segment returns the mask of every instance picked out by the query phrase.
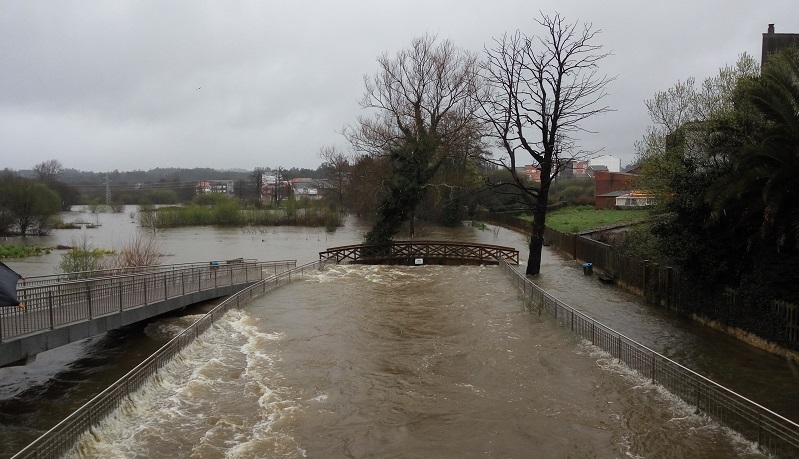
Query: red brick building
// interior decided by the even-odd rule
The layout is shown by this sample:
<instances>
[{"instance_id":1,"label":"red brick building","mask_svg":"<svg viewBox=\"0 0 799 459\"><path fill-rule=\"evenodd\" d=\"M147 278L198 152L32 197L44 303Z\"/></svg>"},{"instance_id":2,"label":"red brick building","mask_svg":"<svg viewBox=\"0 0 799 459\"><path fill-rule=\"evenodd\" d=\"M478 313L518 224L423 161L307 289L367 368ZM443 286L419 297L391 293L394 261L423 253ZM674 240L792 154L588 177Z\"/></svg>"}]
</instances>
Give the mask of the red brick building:
<instances>
[{"instance_id":1,"label":"red brick building","mask_svg":"<svg viewBox=\"0 0 799 459\"><path fill-rule=\"evenodd\" d=\"M598 209L611 209L616 207L616 198L631 191L634 174L619 172L596 171L594 176L595 180L595 207Z\"/></svg>"}]
</instances>

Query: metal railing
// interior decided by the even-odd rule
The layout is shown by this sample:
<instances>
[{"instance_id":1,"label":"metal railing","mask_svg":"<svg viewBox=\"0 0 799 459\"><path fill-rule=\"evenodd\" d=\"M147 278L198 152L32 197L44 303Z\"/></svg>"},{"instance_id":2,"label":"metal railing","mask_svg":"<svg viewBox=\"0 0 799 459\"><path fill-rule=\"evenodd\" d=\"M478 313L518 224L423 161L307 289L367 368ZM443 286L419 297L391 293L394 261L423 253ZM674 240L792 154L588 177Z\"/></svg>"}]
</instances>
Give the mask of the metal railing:
<instances>
[{"instance_id":1,"label":"metal railing","mask_svg":"<svg viewBox=\"0 0 799 459\"><path fill-rule=\"evenodd\" d=\"M11 307L0 308L0 342L5 342L87 320L94 319L192 293L231 285L255 282L282 271L296 267L296 260L266 262L246 261L218 264L196 264L163 266L159 268L153 267L142 272L121 274L55 283L51 282L42 282L38 285L19 288L16 295L25 308Z\"/></svg>"},{"instance_id":2,"label":"metal railing","mask_svg":"<svg viewBox=\"0 0 799 459\"><path fill-rule=\"evenodd\" d=\"M12 459L35 458L59 458L70 452L82 436L120 406L126 398L141 388L177 355L230 309L241 305L279 286L286 284L311 272L317 271L324 262L317 261L273 275L254 284L229 297L175 337L121 378L15 455Z\"/></svg>"},{"instance_id":3,"label":"metal railing","mask_svg":"<svg viewBox=\"0 0 799 459\"><path fill-rule=\"evenodd\" d=\"M120 267L77 272L61 273L46 275L30 276L22 278L19 282L21 287L28 287L48 284L65 282L73 280L84 280L94 278L130 274L138 274L164 272L182 270L193 268L197 268L201 269L212 264L220 265L224 265L240 263L258 263L256 259L237 258L228 260L200 262L195 262L171 264L163 265L164 264L155 265L128 267Z\"/></svg>"},{"instance_id":4,"label":"metal railing","mask_svg":"<svg viewBox=\"0 0 799 459\"><path fill-rule=\"evenodd\" d=\"M560 326L568 328L582 338L610 354L644 377L661 386L710 418L739 433L752 442L756 442L759 448L777 457L799 457L799 424L792 421L718 384L587 316L548 294L507 263L501 261L502 268L531 302L533 307L542 309L555 319Z\"/></svg>"},{"instance_id":5,"label":"metal railing","mask_svg":"<svg viewBox=\"0 0 799 459\"><path fill-rule=\"evenodd\" d=\"M412 264L419 258L427 265L430 261L451 262L461 264L467 263L496 264L500 259L505 260L518 264L519 252L515 248L485 244L444 241L396 241L386 244L360 244L328 248L326 251L320 252L320 260L327 260L339 263L343 262L385 264L400 262Z\"/></svg>"}]
</instances>

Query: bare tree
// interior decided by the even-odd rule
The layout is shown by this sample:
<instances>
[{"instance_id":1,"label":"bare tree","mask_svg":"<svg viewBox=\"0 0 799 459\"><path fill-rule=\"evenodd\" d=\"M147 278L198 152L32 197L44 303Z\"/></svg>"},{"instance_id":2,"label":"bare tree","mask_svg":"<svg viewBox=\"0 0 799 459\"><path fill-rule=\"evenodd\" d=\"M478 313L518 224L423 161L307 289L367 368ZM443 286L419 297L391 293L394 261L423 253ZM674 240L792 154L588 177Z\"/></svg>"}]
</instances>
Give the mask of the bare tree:
<instances>
[{"instance_id":1,"label":"bare tree","mask_svg":"<svg viewBox=\"0 0 799 459\"><path fill-rule=\"evenodd\" d=\"M159 265L165 256L161 251L160 245L152 234L146 236L142 233L136 233L121 250L115 259L113 263L116 267L123 268L128 268L145 267Z\"/></svg>"},{"instance_id":2,"label":"bare tree","mask_svg":"<svg viewBox=\"0 0 799 459\"><path fill-rule=\"evenodd\" d=\"M350 170L350 160L346 154L338 149L334 146L323 146L320 150L319 155L325 162L321 165L327 172L328 178L328 182L322 185L322 190L336 196L340 209L343 209L344 199L344 191L346 183Z\"/></svg>"},{"instance_id":3,"label":"bare tree","mask_svg":"<svg viewBox=\"0 0 799 459\"><path fill-rule=\"evenodd\" d=\"M262 167L256 167L251 174L251 177L254 183L254 190L257 202L261 204L263 191L264 183L264 176L266 169Z\"/></svg>"},{"instance_id":4,"label":"bare tree","mask_svg":"<svg viewBox=\"0 0 799 459\"><path fill-rule=\"evenodd\" d=\"M537 22L546 31L540 36L526 36L519 31L496 40L494 49L486 49L487 61L482 65L484 89L480 99L486 123L491 127L491 135L505 154L488 161L509 171L515 187L519 190L524 204L531 212L533 217L528 264L526 271L527 275L539 274L540 268L548 197L551 184L556 175L574 159L586 153L575 151L576 133L587 131L580 124L589 117L608 111L608 107L600 104L607 84L614 78L597 75L599 62L609 55L593 42L599 32L590 25L569 24L557 13L553 18L543 14ZM540 173L540 181L529 181L516 169L526 163L533 165Z\"/></svg>"},{"instance_id":5,"label":"bare tree","mask_svg":"<svg viewBox=\"0 0 799 459\"><path fill-rule=\"evenodd\" d=\"M386 185L389 192L378 210L376 223L366 236L367 242L386 242L392 239L403 222L409 221L412 236L415 209L424 196L427 184L443 162L446 152L450 151L446 146L462 137L465 131L472 128L477 75L477 57L455 47L449 40L437 41L436 36L426 35L413 40L409 48L398 52L393 58L385 54L378 58L380 69L373 77L365 77L365 93L361 103L362 108L374 110L374 117L360 117L355 126L346 127L344 133L356 152L388 158L394 171Z\"/></svg>"},{"instance_id":6,"label":"bare tree","mask_svg":"<svg viewBox=\"0 0 799 459\"><path fill-rule=\"evenodd\" d=\"M34 166L34 171L38 174L39 178L42 182L47 184L55 182L57 177L65 169L59 160L51 159L38 164Z\"/></svg>"}]
</instances>

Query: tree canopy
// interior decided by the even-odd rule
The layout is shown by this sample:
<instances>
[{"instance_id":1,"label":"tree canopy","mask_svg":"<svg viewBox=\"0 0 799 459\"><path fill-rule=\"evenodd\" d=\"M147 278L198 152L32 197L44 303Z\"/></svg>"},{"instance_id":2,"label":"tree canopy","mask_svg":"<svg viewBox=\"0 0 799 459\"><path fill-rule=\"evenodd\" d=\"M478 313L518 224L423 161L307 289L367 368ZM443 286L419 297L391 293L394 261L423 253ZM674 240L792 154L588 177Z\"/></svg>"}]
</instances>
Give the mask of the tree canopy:
<instances>
[{"instance_id":1,"label":"tree canopy","mask_svg":"<svg viewBox=\"0 0 799 459\"><path fill-rule=\"evenodd\" d=\"M380 69L373 77L364 77L365 91L361 105L372 112L372 117L360 117L355 125L346 127L345 134L355 151L373 157L383 158L390 165L390 174L383 183L385 195L378 208L374 225L364 238L371 243L381 243L389 241L398 233L403 222L409 221L412 235L415 210L425 195L430 181L453 150L452 146L468 138L480 138L469 133L478 128L473 116L474 95L477 88L477 58L474 54L461 50L448 40L440 40L429 34L412 40L410 47L398 52L392 57L386 53L377 59Z\"/></svg>"}]
</instances>

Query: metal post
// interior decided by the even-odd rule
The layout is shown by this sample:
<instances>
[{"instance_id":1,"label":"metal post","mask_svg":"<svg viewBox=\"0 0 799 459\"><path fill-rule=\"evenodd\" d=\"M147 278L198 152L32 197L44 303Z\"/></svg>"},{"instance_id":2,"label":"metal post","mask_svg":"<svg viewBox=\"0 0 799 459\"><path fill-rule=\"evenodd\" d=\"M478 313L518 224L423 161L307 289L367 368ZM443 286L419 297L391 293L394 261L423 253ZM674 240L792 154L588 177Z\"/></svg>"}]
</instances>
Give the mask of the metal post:
<instances>
[{"instance_id":1,"label":"metal post","mask_svg":"<svg viewBox=\"0 0 799 459\"><path fill-rule=\"evenodd\" d=\"M757 443L758 447L762 450L762 446L763 441L762 436L762 413L758 413L757 426Z\"/></svg>"},{"instance_id":2,"label":"metal post","mask_svg":"<svg viewBox=\"0 0 799 459\"><path fill-rule=\"evenodd\" d=\"M54 315L53 304L53 300L52 296L53 294L52 290L48 290L48 305L50 320L50 329L53 330L54 328Z\"/></svg>"},{"instance_id":3,"label":"metal post","mask_svg":"<svg viewBox=\"0 0 799 459\"><path fill-rule=\"evenodd\" d=\"M87 283L86 290L87 300L88 314L88 318L91 319L92 317L92 303L91 290L91 286Z\"/></svg>"},{"instance_id":4,"label":"metal post","mask_svg":"<svg viewBox=\"0 0 799 459\"><path fill-rule=\"evenodd\" d=\"M653 350L651 357L651 375L652 383L654 384L656 383L656 379L655 370L656 360L654 351Z\"/></svg>"}]
</instances>

